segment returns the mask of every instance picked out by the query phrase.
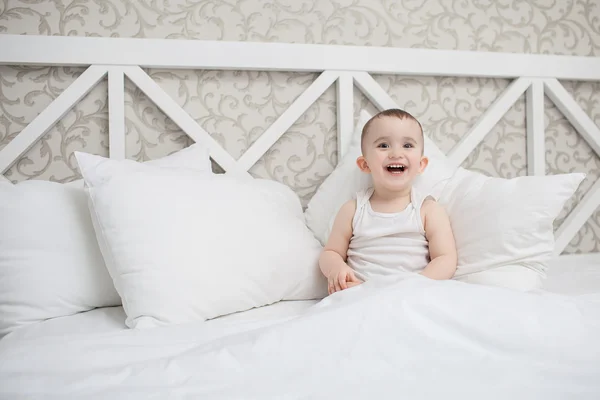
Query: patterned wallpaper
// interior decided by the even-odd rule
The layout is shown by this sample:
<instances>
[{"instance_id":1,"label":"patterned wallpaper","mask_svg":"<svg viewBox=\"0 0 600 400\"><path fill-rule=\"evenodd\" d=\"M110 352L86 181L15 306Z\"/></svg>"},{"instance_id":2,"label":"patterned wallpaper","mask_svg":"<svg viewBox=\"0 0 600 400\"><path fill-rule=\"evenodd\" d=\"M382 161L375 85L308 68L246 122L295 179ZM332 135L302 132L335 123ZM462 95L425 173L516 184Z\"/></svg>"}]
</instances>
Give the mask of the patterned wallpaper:
<instances>
[{"instance_id":1,"label":"patterned wallpaper","mask_svg":"<svg viewBox=\"0 0 600 400\"><path fill-rule=\"evenodd\" d=\"M5 0L0 3L0 33L231 40L342 44L600 56L600 3L596 0L427 0L139 0ZM237 159L316 77L313 73L239 72L177 70L149 70L151 76ZM509 82L505 80L453 78L411 78L383 75L374 77L400 105L419 117L429 135L445 151L449 151ZM250 171L255 175L279 180L293 188L305 204L337 161L336 147L335 88L331 88L292 126L286 134ZM69 181L79 177L72 155L74 149L107 155L107 85L103 81L5 174L14 182L30 179ZM22 67L0 67L0 147L5 145L84 70L78 68ZM190 144L190 140L132 84L126 80L127 155L137 161L161 157ZM463 165L494 176L511 177L526 174L524 102L521 98ZM600 160L555 107L547 100L546 123L547 173L582 171L589 173L576 198L567 205L556 225L600 176ZM562 82L596 123L600 126L600 84ZM566 252L600 251L600 212L596 213L573 240ZM355 110L374 109L364 96L355 91Z\"/></svg>"}]
</instances>

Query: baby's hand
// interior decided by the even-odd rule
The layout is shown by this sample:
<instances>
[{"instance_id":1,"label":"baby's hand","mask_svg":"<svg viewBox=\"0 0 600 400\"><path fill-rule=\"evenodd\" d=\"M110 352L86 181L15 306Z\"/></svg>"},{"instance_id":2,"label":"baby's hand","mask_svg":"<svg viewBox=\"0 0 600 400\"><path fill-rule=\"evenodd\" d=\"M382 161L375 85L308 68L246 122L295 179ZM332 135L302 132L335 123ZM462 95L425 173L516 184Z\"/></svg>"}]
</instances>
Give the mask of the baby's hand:
<instances>
[{"instance_id":1,"label":"baby's hand","mask_svg":"<svg viewBox=\"0 0 600 400\"><path fill-rule=\"evenodd\" d=\"M362 283L355 275L353 270L345 264L344 264L338 268L332 270L328 278L328 290L330 295L334 293L357 285Z\"/></svg>"},{"instance_id":2,"label":"baby's hand","mask_svg":"<svg viewBox=\"0 0 600 400\"><path fill-rule=\"evenodd\" d=\"M355 281L357 282L349 281L351 282L347 282L347 288L351 288L359 285L363 283L365 283L359 280Z\"/></svg>"}]
</instances>

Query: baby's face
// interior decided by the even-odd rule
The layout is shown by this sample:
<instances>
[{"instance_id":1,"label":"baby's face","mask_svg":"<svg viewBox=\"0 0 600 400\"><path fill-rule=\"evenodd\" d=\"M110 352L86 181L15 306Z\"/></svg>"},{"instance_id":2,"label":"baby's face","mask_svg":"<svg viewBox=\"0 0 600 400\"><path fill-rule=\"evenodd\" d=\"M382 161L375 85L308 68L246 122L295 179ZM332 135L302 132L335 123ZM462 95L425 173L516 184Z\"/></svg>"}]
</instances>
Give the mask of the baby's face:
<instances>
[{"instance_id":1,"label":"baby's face","mask_svg":"<svg viewBox=\"0 0 600 400\"><path fill-rule=\"evenodd\" d=\"M375 185L390 190L401 190L410 187L413 181L418 174L422 173L427 164L427 159L423 156L424 140L419 124L411 118L400 119L395 117L381 117L372 121L363 143L363 156L356 161L363 171L371 173Z\"/></svg>"}]
</instances>

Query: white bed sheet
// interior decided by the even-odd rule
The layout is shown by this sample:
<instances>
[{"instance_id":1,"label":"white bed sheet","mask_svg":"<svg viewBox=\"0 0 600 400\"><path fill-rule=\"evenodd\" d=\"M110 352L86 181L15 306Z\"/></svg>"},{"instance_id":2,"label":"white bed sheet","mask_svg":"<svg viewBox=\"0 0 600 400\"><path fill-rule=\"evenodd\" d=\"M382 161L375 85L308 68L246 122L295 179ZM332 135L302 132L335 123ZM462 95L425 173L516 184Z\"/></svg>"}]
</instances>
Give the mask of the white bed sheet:
<instances>
[{"instance_id":1,"label":"white bed sheet","mask_svg":"<svg viewBox=\"0 0 600 400\"><path fill-rule=\"evenodd\" d=\"M124 309L120 306L100 308L70 316L62 317L23 327L6 336L4 340L17 341L29 341L44 337L72 335L94 335L120 332L129 330L125 324L126 315ZM205 322L215 333L220 329L229 334L266 326L297 316L318 302L316 301L282 301L274 304L220 317Z\"/></svg>"},{"instance_id":2,"label":"white bed sheet","mask_svg":"<svg viewBox=\"0 0 600 400\"><path fill-rule=\"evenodd\" d=\"M564 255L556 258L550 262L547 272L547 277L544 282L543 289L550 292L558 293L568 295L584 295L596 293L600 293L600 253L586 253L580 254Z\"/></svg>"},{"instance_id":3,"label":"white bed sheet","mask_svg":"<svg viewBox=\"0 0 600 400\"><path fill-rule=\"evenodd\" d=\"M291 318L289 312L271 314L276 308L288 308L288 303L254 311L271 315L257 320L242 314L207 323L194 323L144 330L113 329L115 315L103 314L108 331L25 337L8 336L0 342L0 398L154 399L174 398L247 399L295 398L402 398L434 400L439 398L490 399L522 398L551 400L569 398L600 399L600 296L565 296L547 293L530 294L451 281L434 281L419 276L402 280L372 281L329 297L315 305L293 303L299 313Z\"/></svg>"},{"instance_id":4,"label":"white bed sheet","mask_svg":"<svg viewBox=\"0 0 600 400\"><path fill-rule=\"evenodd\" d=\"M600 272L597 255L575 255L554 260L549 269L544 292L527 295L501 289L451 282L438 282L420 278L378 287L378 283L369 283L333 296L321 302L310 301L282 302L205 322L138 331L127 329L124 324L125 316L121 307L103 308L69 317L60 318L17 330L0 341L0 398L21 398L135 399L196 397L216 399L313 398L376 398L389 395L414 399L434 399L446 396L468 399L522 398L547 400L569 398L600 399L600 341Z\"/></svg>"},{"instance_id":5,"label":"white bed sheet","mask_svg":"<svg viewBox=\"0 0 600 400\"><path fill-rule=\"evenodd\" d=\"M27 326L12 333L9 340L31 340L37 337L77 334L93 334L113 332L127 330L125 323L125 315L122 307L107 307L66 317L58 318ZM583 254L565 255L555 259L550 263L547 273L547 278L544 282L543 290L566 295L584 295L596 293L600 293L600 252ZM284 301L278 303L221 317L207 322L213 328L220 328L230 333L253 329L297 316L318 302L316 301Z\"/></svg>"}]
</instances>

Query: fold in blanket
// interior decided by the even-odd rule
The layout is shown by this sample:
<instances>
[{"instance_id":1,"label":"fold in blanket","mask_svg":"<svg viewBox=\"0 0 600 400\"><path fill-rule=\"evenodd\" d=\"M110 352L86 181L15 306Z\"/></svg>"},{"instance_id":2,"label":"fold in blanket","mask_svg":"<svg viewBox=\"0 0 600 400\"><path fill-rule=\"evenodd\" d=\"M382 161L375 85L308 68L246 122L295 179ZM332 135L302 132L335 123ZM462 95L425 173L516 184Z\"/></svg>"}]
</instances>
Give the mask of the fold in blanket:
<instances>
[{"instance_id":1,"label":"fold in blanket","mask_svg":"<svg viewBox=\"0 0 600 400\"><path fill-rule=\"evenodd\" d=\"M130 331L92 336L73 336L0 344L0 399L34 398L120 399L177 398L236 399L436 399L445 398L478 399L600 399L600 296L570 297L548 293L527 293L450 281L436 281L418 276L405 279L374 280L330 296L295 318L282 320L267 327L229 334L212 331L208 324L199 323L140 331Z\"/></svg>"}]
</instances>

